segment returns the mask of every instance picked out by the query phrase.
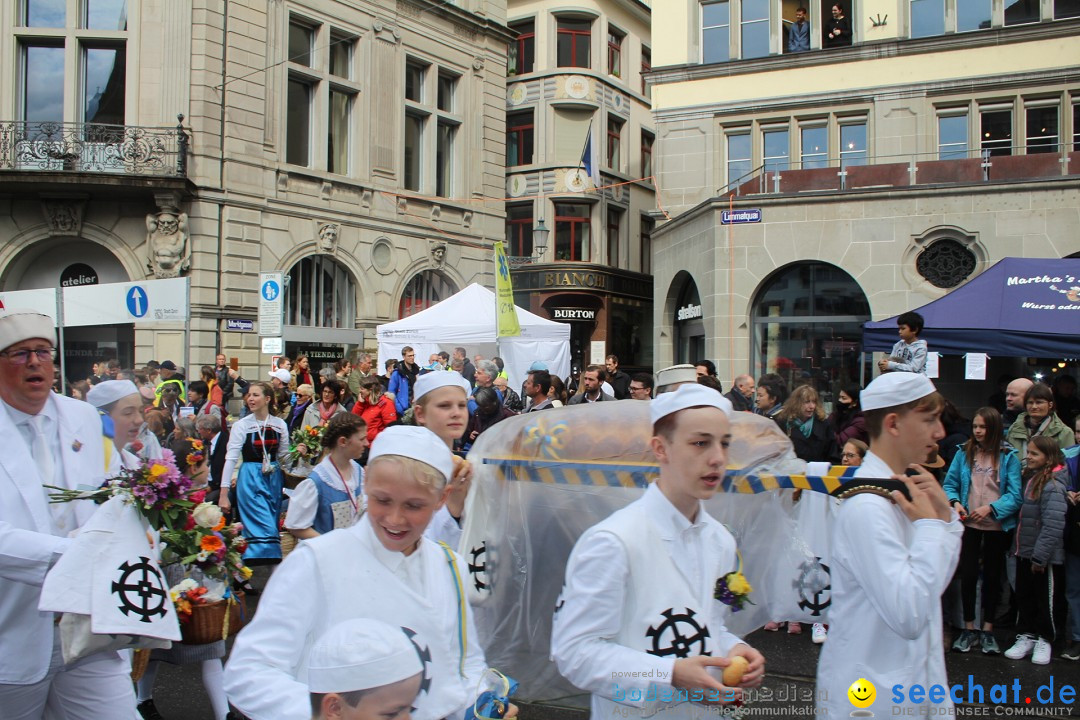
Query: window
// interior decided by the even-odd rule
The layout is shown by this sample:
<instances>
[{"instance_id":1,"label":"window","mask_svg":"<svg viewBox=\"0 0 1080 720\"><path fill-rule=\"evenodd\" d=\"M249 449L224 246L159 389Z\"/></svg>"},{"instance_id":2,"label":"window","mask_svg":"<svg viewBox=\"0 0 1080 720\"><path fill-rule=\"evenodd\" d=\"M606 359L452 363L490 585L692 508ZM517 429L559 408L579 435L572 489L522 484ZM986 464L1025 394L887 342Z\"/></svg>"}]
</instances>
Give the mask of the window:
<instances>
[{"instance_id":1,"label":"window","mask_svg":"<svg viewBox=\"0 0 1080 720\"><path fill-rule=\"evenodd\" d=\"M957 32L963 32L990 28L992 16L992 0L956 0L956 16Z\"/></svg>"},{"instance_id":2,"label":"window","mask_svg":"<svg viewBox=\"0 0 1080 720\"><path fill-rule=\"evenodd\" d=\"M577 167L581 161L582 155L591 126L593 117L593 111L556 107L553 112L554 128L554 162L559 165ZM594 133L593 140L594 148L598 150L598 139Z\"/></svg>"},{"instance_id":3,"label":"window","mask_svg":"<svg viewBox=\"0 0 1080 720\"><path fill-rule=\"evenodd\" d=\"M1072 109L1072 114L1073 134L1071 152L1075 152L1080 151L1080 102L1074 102Z\"/></svg>"},{"instance_id":4,"label":"window","mask_svg":"<svg viewBox=\"0 0 1080 720\"><path fill-rule=\"evenodd\" d=\"M1004 0L1004 22L1006 26L1038 22L1040 19L1040 0Z\"/></svg>"},{"instance_id":5,"label":"window","mask_svg":"<svg viewBox=\"0 0 1080 720\"><path fill-rule=\"evenodd\" d=\"M413 277L405 287L399 305L399 318L405 318L427 309L456 293L457 289L450 281L438 272L431 270L426 270Z\"/></svg>"},{"instance_id":6,"label":"window","mask_svg":"<svg viewBox=\"0 0 1080 720\"><path fill-rule=\"evenodd\" d=\"M591 20L581 20L559 19L557 23L557 67L576 67L587 68L591 67L590 60Z\"/></svg>"},{"instance_id":7,"label":"window","mask_svg":"<svg viewBox=\"0 0 1080 720\"><path fill-rule=\"evenodd\" d=\"M652 247L651 238L655 223L653 219L647 216L642 216L640 228L640 272L647 274L651 274L651 263Z\"/></svg>"},{"instance_id":8,"label":"window","mask_svg":"<svg viewBox=\"0 0 1080 720\"><path fill-rule=\"evenodd\" d=\"M83 27L87 29L114 31L127 31L127 17L126 0L86 0L85 8L85 19ZM63 6L59 1L51 3L35 3L43 5L48 4Z\"/></svg>"},{"instance_id":9,"label":"window","mask_svg":"<svg viewBox=\"0 0 1080 720\"><path fill-rule=\"evenodd\" d=\"M651 133L642 129L641 132L641 176L644 178L651 178L653 174L653 147L655 140L655 136Z\"/></svg>"},{"instance_id":10,"label":"window","mask_svg":"<svg viewBox=\"0 0 1080 720\"><path fill-rule=\"evenodd\" d=\"M66 0L25 0L22 10L23 26L27 27L50 28L66 28Z\"/></svg>"},{"instance_id":11,"label":"window","mask_svg":"<svg viewBox=\"0 0 1080 720\"><path fill-rule=\"evenodd\" d=\"M1027 135L1026 150L1027 154L1048 153L1056 153L1059 149L1058 105L1052 105L1030 106L1025 109Z\"/></svg>"},{"instance_id":12,"label":"window","mask_svg":"<svg viewBox=\"0 0 1080 720\"><path fill-rule=\"evenodd\" d=\"M741 58L754 58L768 56L770 49L770 0L741 0Z\"/></svg>"},{"instance_id":13,"label":"window","mask_svg":"<svg viewBox=\"0 0 1080 720\"><path fill-rule=\"evenodd\" d=\"M1012 110L1011 106L982 107L980 113L980 127L981 149L988 156L1012 155Z\"/></svg>"},{"instance_id":14,"label":"window","mask_svg":"<svg viewBox=\"0 0 1080 720\"><path fill-rule=\"evenodd\" d=\"M516 75L530 73L535 70L535 24L533 20L525 22L511 24L509 28L518 33L517 39L510 43L508 55L508 75Z\"/></svg>"},{"instance_id":15,"label":"window","mask_svg":"<svg viewBox=\"0 0 1080 720\"><path fill-rule=\"evenodd\" d=\"M943 35L945 31L945 0L910 0L910 35L913 38Z\"/></svg>"},{"instance_id":16,"label":"window","mask_svg":"<svg viewBox=\"0 0 1080 720\"><path fill-rule=\"evenodd\" d=\"M801 156L801 169L808 169L829 167L828 153L828 131L825 125L800 126Z\"/></svg>"},{"instance_id":17,"label":"window","mask_svg":"<svg viewBox=\"0 0 1080 720\"><path fill-rule=\"evenodd\" d=\"M1076 0L1054 0L1054 19L1062 19L1076 17L1080 17L1080 1Z\"/></svg>"},{"instance_id":18,"label":"window","mask_svg":"<svg viewBox=\"0 0 1080 720\"><path fill-rule=\"evenodd\" d=\"M726 135L727 159L727 180L729 188L733 188L739 180L750 173L752 168L751 161L751 137L749 133L738 133Z\"/></svg>"},{"instance_id":19,"label":"window","mask_svg":"<svg viewBox=\"0 0 1080 720\"><path fill-rule=\"evenodd\" d=\"M591 231L590 214L590 205L582 203L555 203L555 243L554 248L556 261L588 261L590 257Z\"/></svg>"},{"instance_id":20,"label":"window","mask_svg":"<svg viewBox=\"0 0 1080 720\"><path fill-rule=\"evenodd\" d=\"M339 174L347 174L350 169L351 141L353 110L360 85L352 82L355 38L326 26L292 17L289 24L285 121L285 163L320 169Z\"/></svg>"},{"instance_id":21,"label":"window","mask_svg":"<svg viewBox=\"0 0 1080 720\"><path fill-rule=\"evenodd\" d=\"M764 172L778 172L788 169L790 152L789 143L789 132L786 127L781 129L766 129L762 132Z\"/></svg>"},{"instance_id":22,"label":"window","mask_svg":"<svg viewBox=\"0 0 1080 720\"><path fill-rule=\"evenodd\" d=\"M730 7L726 0L719 2L711 2L702 5L702 45L703 63L727 62L730 58Z\"/></svg>"},{"instance_id":23,"label":"window","mask_svg":"<svg viewBox=\"0 0 1080 720\"><path fill-rule=\"evenodd\" d=\"M422 166L421 162L425 117L407 112L405 118L404 151L404 172L403 183L406 190L419 191L421 187L421 174Z\"/></svg>"},{"instance_id":24,"label":"window","mask_svg":"<svg viewBox=\"0 0 1080 720\"><path fill-rule=\"evenodd\" d=\"M285 324L296 326L340 328L354 329L356 318L356 290L351 276L345 268L328 256L316 255L304 258L290 269L283 302L285 307Z\"/></svg>"},{"instance_id":25,"label":"window","mask_svg":"<svg viewBox=\"0 0 1080 720\"><path fill-rule=\"evenodd\" d=\"M405 79L405 99L422 104L424 100L423 93L424 83L427 67L415 62L409 62L406 64Z\"/></svg>"},{"instance_id":26,"label":"window","mask_svg":"<svg viewBox=\"0 0 1080 720\"><path fill-rule=\"evenodd\" d=\"M453 123L440 119L438 125L436 163L436 195L442 197L451 197L453 193L454 157L454 142L457 126Z\"/></svg>"},{"instance_id":27,"label":"window","mask_svg":"<svg viewBox=\"0 0 1080 720\"><path fill-rule=\"evenodd\" d=\"M507 118L507 166L525 165L533 163L534 149L534 135L533 110L508 113Z\"/></svg>"},{"instance_id":28,"label":"window","mask_svg":"<svg viewBox=\"0 0 1080 720\"><path fill-rule=\"evenodd\" d=\"M867 128L866 121L860 122L845 122L840 125L840 165L842 169L849 166L860 165L865 165L868 159L867 140Z\"/></svg>"},{"instance_id":29,"label":"window","mask_svg":"<svg viewBox=\"0 0 1080 720\"><path fill-rule=\"evenodd\" d=\"M533 253L533 208L531 204L509 205L507 209L506 232L506 242L508 255L519 257L531 257Z\"/></svg>"},{"instance_id":30,"label":"window","mask_svg":"<svg viewBox=\"0 0 1080 720\"><path fill-rule=\"evenodd\" d=\"M651 51L648 47L642 46L641 51L641 93L647 97L651 97L647 84L646 74L651 72Z\"/></svg>"},{"instance_id":31,"label":"window","mask_svg":"<svg viewBox=\"0 0 1080 720\"><path fill-rule=\"evenodd\" d=\"M613 116L609 115L607 121L607 142L606 146L607 152L606 157L608 167L618 171L621 167L621 159L620 155L621 145L621 136L624 125L623 121Z\"/></svg>"},{"instance_id":32,"label":"window","mask_svg":"<svg viewBox=\"0 0 1080 720\"><path fill-rule=\"evenodd\" d=\"M610 267L619 267L620 258L621 232L622 219L623 211L618 209L609 207L607 211L607 262Z\"/></svg>"},{"instance_id":33,"label":"window","mask_svg":"<svg viewBox=\"0 0 1080 720\"><path fill-rule=\"evenodd\" d=\"M954 112L942 112L938 117L938 137L939 159L943 160L954 159L962 159L968 157L968 116L966 112L962 113Z\"/></svg>"},{"instance_id":34,"label":"window","mask_svg":"<svg viewBox=\"0 0 1080 720\"><path fill-rule=\"evenodd\" d=\"M457 78L448 74L440 73L438 80L437 95L437 108L442 111L451 112L454 110L454 95L456 91L457 82Z\"/></svg>"},{"instance_id":35,"label":"window","mask_svg":"<svg viewBox=\"0 0 1080 720\"><path fill-rule=\"evenodd\" d=\"M403 185L405 189L445 197L453 197L459 170L457 160L458 149L456 140L461 126L461 119L457 112L464 102L458 97L460 76L417 59L409 58L405 66L405 121L403 151Z\"/></svg>"},{"instance_id":36,"label":"window","mask_svg":"<svg viewBox=\"0 0 1080 720\"><path fill-rule=\"evenodd\" d=\"M607 42L607 73L616 77L621 77L622 69L622 46L625 35L614 28L609 27Z\"/></svg>"},{"instance_id":37,"label":"window","mask_svg":"<svg viewBox=\"0 0 1080 720\"><path fill-rule=\"evenodd\" d=\"M65 119L64 106L64 47L32 45L23 45L23 68L24 84L22 101L23 105L23 119L28 122L61 122Z\"/></svg>"}]
</instances>

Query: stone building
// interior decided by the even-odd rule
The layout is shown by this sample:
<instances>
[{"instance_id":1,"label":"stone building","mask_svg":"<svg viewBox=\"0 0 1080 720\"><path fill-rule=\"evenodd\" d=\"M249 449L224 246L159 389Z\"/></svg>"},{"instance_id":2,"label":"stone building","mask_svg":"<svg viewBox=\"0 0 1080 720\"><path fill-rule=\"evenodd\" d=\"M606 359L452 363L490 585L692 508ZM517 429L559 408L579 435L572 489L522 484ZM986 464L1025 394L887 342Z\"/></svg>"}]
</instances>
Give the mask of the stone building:
<instances>
[{"instance_id":1,"label":"stone building","mask_svg":"<svg viewBox=\"0 0 1080 720\"><path fill-rule=\"evenodd\" d=\"M651 212L655 206L652 164L654 133L645 75L650 67L650 5L642 0L581 0L570 5L544 0L509 0L509 27L518 35L510 45L506 98L506 244L516 269L512 273L517 304L537 314L571 325L571 359L577 369L615 353L624 368L653 368L652 345ZM544 248L534 245L534 230L542 225L550 233Z\"/></svg>"},{"instance_id":2,"label":"stone building","mask_svg":"<svg viewBox=\"0 0 1080 720\"><path fill-rule=\"evenodd\" d=\"M796 53L788 42L798 3L787 0L674 0L653 17L654 67L651 79L658 137L658 175L661 203L673 217L653 233L657 365L706 357L716 360L726 384L735 374L780 371L794 380L810 377L823 389L870 377L870 357L861 353L859 328L865 320L886 318L935 300L1005 256L1062 258L1080 252L1080 73L1080 6L1073 0L925 0L867 0L807 3L810 49ZM1003 358L988 377L1015 369ZM962 360L945 358L950 373Z\"/></svg>"},{"instance_id":3,"label":"stone building","mask_svg":"<svg viewBox=\"0 0 1080 720\"><path fill-rule=\"evenodd\" d=\"M63 282L122 282L180 275L191 279L191 366L210 363L218 350L239 358L248 378L267 369L255 332L231 332L227 320L255 320L259 271L280 271L286 275L284 337L286 353L308 352L315 367L358 347L374 347L374 326L416 312L472 282L493 284L493 243L503 232L502 191L507 30L504 3L487 0L78 0L17 0L0 5L0 53L15 60L0 68L0 292L59 286ZM91 356L116 355L125 366L183 356L184 333L116 325L67 332L68 377L84 377Z\"/></svg>"}]
</instances>

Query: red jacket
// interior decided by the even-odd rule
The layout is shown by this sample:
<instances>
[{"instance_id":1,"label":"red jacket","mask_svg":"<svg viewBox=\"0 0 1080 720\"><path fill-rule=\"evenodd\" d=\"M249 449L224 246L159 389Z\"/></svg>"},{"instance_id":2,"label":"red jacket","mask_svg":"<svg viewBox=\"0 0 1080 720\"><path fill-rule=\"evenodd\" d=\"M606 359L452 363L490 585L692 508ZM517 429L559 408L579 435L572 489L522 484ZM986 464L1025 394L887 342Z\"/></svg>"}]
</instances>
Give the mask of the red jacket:
<instances>
[{"instance_id":1,"label":"red jacket","mask_svg":"<svg viewBox=\"0 0 1080 720\"><path fill-rule=\"evenodd\" d=\"M398 420L397 413L393 402L383 394L376 403L372 404L365 400L358 401L352 409L352 413L361 417L367 423L367 438L370 444L384 428Z\"/></svg>"}]
</instances>

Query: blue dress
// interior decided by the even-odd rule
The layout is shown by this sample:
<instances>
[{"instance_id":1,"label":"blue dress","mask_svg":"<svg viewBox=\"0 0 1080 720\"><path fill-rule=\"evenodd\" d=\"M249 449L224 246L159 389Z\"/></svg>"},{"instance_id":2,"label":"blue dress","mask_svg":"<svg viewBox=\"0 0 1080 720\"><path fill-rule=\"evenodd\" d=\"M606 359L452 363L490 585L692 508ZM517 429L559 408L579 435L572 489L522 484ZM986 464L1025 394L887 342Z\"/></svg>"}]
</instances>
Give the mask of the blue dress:
<instances>
[{"instance_id":1,"label":"blue dress","mask_svg":"<svg viewBox=\"0 0 1080 720\"><path fill-rule=\"evenodd\" d=\"M248 547L243 556L245 562L280 560L282 556L279 531L279 518L282 506L283 474L278 463L278 454L283 440L271 425L266 425L261 437L256 426L251 427L244 438L241 454L243 463L239 469L231 500L235 510L235 517L243 524L243 534L248 543ZM270 461L270 473L263 474L263 455Z\"/></svg>"},{"instance_id":2,"label":"blue dress","mask_svg":"<svg viewBox=\"0 0 1080 720\"><path fill-rule=\"evenodd\" d=\"M358 487L357 497L351 497L348 493L333 486L322 474L325 465L319 464L309 476L315 484L318 494L318 506L312 528L321 534L325 534L335 529L333 506L339 503L348 503L354 507L354 511L359 511L358 505L361 501L361 491ZM357 466L355 470L361 470Z\"/></svg>"}]
</instances>

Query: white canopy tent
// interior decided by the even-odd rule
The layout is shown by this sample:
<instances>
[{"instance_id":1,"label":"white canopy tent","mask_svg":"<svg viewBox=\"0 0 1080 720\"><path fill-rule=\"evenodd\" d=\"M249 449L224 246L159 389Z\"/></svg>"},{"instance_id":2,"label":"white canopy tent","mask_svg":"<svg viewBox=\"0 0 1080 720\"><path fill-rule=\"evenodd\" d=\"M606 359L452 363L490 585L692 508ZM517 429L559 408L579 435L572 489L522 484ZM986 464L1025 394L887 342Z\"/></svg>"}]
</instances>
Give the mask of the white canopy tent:
<instances>
[{"instance_id":1,"label":"white canopy tent","mask_svg":"<svg viewBox=\"0 0 1080 720\"><path fill-rule=\"evenodd\" d=\"M517 389L525 379L530 365L535 361L544 361L553 375L565 378L570 374L569 325L545 319L515 306L521 334L515 337L497 338L496 296L492 291L474 283L452 296L421 312L398 321L378 326L377 331L379 365L380 371L388 358L401 358L401 349L409 345L415 350L417 364L427 365L430 354L444 350L452 355L455 347L464 346L471 357L478 353L488 358L496 354L503 359L511 388Z\"/></svg>"}]
</instances>

